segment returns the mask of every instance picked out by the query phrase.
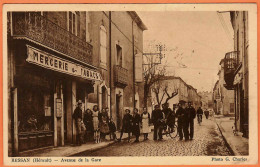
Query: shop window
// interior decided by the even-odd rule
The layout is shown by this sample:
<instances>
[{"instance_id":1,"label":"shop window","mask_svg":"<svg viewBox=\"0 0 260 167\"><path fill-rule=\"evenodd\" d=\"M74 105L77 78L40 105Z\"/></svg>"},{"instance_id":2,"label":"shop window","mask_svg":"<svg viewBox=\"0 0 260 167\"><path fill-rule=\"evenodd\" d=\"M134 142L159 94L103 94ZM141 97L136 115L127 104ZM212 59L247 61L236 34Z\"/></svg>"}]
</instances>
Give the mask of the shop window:
<instances>
[{"instance_id":1,"label":"shop window","mask_svg":"<svg viewBox=\"0 0 260 167\"><path fill-rule=\"evenodd\" d=\"M47 90L39 88L28 88L22 87L24 88L19 89L18 102L18 128L19 132L27 132L48 131L52 131L53 129L53 116L53 110L51 94L50 90Z\"/></svg>"},{"instance_id":2,"label":"shop window","mask_svg":"<svg viewBox=\"0 0 260 167\"><path fill-rule=\"evenodd\" d=\"M100 26L100 58L101 66L106 67L107 61L107 55L106 57L107 49L107 33L105 28L102 24L102 26Z\"/></svg>"}]
</instances>

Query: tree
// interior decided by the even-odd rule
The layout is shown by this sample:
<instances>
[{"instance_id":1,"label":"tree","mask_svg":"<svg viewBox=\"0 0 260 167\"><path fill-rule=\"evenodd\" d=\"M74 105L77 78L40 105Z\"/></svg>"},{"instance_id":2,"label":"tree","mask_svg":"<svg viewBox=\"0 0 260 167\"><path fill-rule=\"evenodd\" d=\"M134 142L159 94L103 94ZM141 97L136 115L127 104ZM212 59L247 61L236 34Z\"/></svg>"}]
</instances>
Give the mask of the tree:
<instances>
[{"instance_id":1,"label":"tree","mask_svg":"<svg viewBox=\"0 0 260 167\"><path fill-rule=\"evenodd\" d=\"M158 98L156 95L156 98L159 105L163 102L160 100L159 93L161 91L163 92L163 96L167 96L166 101L167 102L172 98L178 94L178 90L176 89L171 93L169 93L169 88L164 86L164 90L160 90L160 81L164 79L168 72L167 70L170 66L167 65L167 60L164 60L165 56L166 51L167 52L173 56L175 60L182 58L183 53L179 53L178 51L178 47L173 48L169 48L169 51L167 51L166 47L159 42L154 40L152 41L148 41L144 47L146 51L147 52L143 54L143 59L144 65L143 63L144 81L144 106L147 107L148 100L151 92L151 88L153 87L152 91L154 92L154 91L158 92ZM177 63L182 65L181 68L186 68L181 61L177 61Z\"/></svg>"},{"instance_id":2,"label":"tree","mask_svg":"<svg viewBox=\"0 0 260 167\"><path fill-rule=\"evenodd\" d=\"M156 81L152 88L153 93L155 94L155 98L158 105L161 106L162 102L164 104L168 103L169 100L173 98L177 95L178 95L178 88L175 86L173 86L173 90L170 89L166 80L165 81L166 77L166 76L160 80ZM165 98L165 101L163 102L163 101Z\"/></svg>"}]
</instances>

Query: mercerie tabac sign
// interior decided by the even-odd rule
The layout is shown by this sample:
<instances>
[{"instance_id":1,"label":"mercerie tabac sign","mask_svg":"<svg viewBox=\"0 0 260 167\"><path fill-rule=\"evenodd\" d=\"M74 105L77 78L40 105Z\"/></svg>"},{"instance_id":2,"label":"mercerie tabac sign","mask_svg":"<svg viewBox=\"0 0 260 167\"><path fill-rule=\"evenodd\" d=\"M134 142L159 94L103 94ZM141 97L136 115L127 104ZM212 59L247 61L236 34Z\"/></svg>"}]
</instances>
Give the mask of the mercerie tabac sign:
<instances>
[{"instance_id":1,"label":"mercerie tabac sign","mask_svg":"<svg viewBox=\"0 0 260 167\"><path fill-rule=\"evenodd\" d=\"M39 50L27 45L27 52L28 56L26 60L27 62L35 64L49 69L64 73L71 75L80 77L86 79L90 80L94 80L101 81L102 79L100 73L96 71L86 68L81 65L59 58L43 51Z\"/></svg>"}]
</instances>

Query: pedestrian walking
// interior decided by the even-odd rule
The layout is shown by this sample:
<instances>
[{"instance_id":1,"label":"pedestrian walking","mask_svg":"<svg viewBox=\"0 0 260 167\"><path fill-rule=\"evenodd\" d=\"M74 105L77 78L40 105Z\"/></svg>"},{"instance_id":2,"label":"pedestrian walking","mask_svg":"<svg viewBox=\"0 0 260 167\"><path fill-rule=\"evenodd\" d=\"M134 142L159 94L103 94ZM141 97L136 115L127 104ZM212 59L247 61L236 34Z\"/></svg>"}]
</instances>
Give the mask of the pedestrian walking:
<instances>
[{"instance_id":1,"label":"pedestrian walking","mask_svg":"<svg viewBox=\"0 0 260 167\"><path fill-rule=\"evenodd\" d=\"M139 142L140 130L141 117L140 116L138 112L138 110L139 109L135 108L133 114L132 123L133 121L132 132L134 136L135 134L136 140L133 142Z\"/></svg>"},{"instance_id":2,"label":"pedestrian walking","mask_svg":"<svg viewBox=\"0 0 260 167\"><path fill-rule=\"evenodd\" d=\"M94 136L93 131L94 131L93 124L93 114L91 110L89 109L88 109L84 112L83 121L86 128L85 139L85 141L89 141L93 140L93 134Z\"/></svg>"},{"instance_id":3,"label":"pedestrian walking","mask_svg":"<svg viewBox=\"0 0 260 167\"><path fill-rule=\"evenodd\" d=\"M199 124L199 119L200 119L202 123L202 119L203 111L200 106L197 111L197 119Z\"/></svg>"},{"instance_id":4,"label":"pedestrian walking","mask_svg":"<svg viewBox=\"0 0 260 167\"><path fill-rule=\"evenodd\" d=\"M77 104L77 106L72 116L75 121L76 129L76 145L81 145L82 141L81 142L82 138L81 136L82 134L82 102L80 99Z\"/></svg>"},{"instance_id":5,"label":"pedestrian walking","mask_svg":"<svg viewBox=\"0 0 260 167\"><path fill-rule=\"evenodd\" d=\"M151 120L150 115L147 111L147 109L145 106L143 109L143 113L141 114L142 126L142 132L144 136L144 140L148 140L148 133L149 133L151 132L149 124L150 124L150 118Z\"/></svg>"},{"instance_id":6,"label":"pedestrian walking","mask_svg":"<svg viewBox=\"0 0 260 167\"><path fill-rule=\"evenodd\" d=\"M116 140L117 140L116 133L115 135L116 130L116 126L113 120L113 119L112 115L109 120L109 128L110 140L113 140L111 139Z\"/></svg>"},{"instance_id":7,"label":"pedestrian walking","mask_svg":"<svg viewBox=\"0 0 260 167\"><path fill-rule=\"evenodd\" d=\"M188 102L188 106L186 110L188 111L186 111L188 115L188 126L190 131L189 132L189 139L192 140L194 135L194 120L196 117L196 113L195 109L192 105L192 102Z\"/></svg>"},{"instance_id":8,"label":"pedestrian walking","mask_svg":"<svg viewBox=\"0 0 260 167\"><path fill-rule=\"evenodd\" d=\"M152 112L152 122L154 126L154 138L152 139L157 140L157 136L159 135L159 140L162 140L163 139L162 136L163 125L162 120L164 119L163 114L163 113L160 108L159 105L155 105L155 108Z\"/></svg>"},{"instance_id":9,"label":"pedestrian walking","mask_svg":"<svg viewBox=\"0 0 260 167\"><path fill-rule=\"evenodd\" d=\"M95 105L93 107L93 123L94 137L95 143L99 143L100 141L100 136L99 121L99 114L98 107L99 106Z\"/></svg>"},{"instance_id":10,"label":"pedestrian walking","mask_svg":"<svg viewBox=\"0 0 260 167\"><path fill-rule=\"evenodd\" d=\"M183 136L184 124L184 118L185 110L183 108L183 101L180 101L178 104L178 108L176 112L176 117L178 118L177 122L178 126L178 133L180 138L178 139L183 140Z\"/></svg>"},{"instance_id":11,"label":"pedestrian walking","mask_svg":"<svg viewBox=\"0 0 260 167\"><path fill-rule=\"evenodd\" d=\"M109 124L109 119L108 114L105 108L103 108L99 114L98 116L99 120L100 136L101 140L105 140L106 135L109 134L109 127L108 122Z\"/></svg>"},{"instance_id":12,"label":"pedestrian walking","mask_svg":"<svg viewBox=\"0 0 260 167\"><path fill-rule=\"evenodd\" d=\"M131 110L127 109L125 110L125 114L123 118L123 123L120 136L119 141L120 143L123 135L123 133L128 133L128 142L130 142L130 134L132 130L132 116L130 115L130 111Z\"/></svg>"},{"instance_id":13,"label":"pedestrian walking","mask_svg":"<svg viewBox=\"0 0 260 167\"><path fill-rule=\"evenodd\" d=\"M209 116L209 112L207 108L204 112L206 118L207 120Z\"/></svg>"}]
</instances>

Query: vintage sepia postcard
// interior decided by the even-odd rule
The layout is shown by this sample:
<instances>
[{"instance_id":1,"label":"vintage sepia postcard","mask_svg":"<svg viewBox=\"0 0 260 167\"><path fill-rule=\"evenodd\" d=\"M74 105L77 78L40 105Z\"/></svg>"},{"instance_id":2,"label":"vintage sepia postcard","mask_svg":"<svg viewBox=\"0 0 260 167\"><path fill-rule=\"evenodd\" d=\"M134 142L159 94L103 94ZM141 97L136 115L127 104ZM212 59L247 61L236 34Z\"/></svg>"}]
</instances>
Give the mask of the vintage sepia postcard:
<instances>
[{"instance_id":1,"label":"vintage sepia postcard","mask_svg":"<svg viewBox=\"0 0 260 167\"><path fill-rule=\"evenodd\" d=\"M257 48L257 3L182 4L171 3L153 4L43 4L7 4L2 5L3 91L3 152L2 158L4 166L36 166L135 165L258 165L258 88L257 71L258 67Z\"/></svg>"}]
</instances>

